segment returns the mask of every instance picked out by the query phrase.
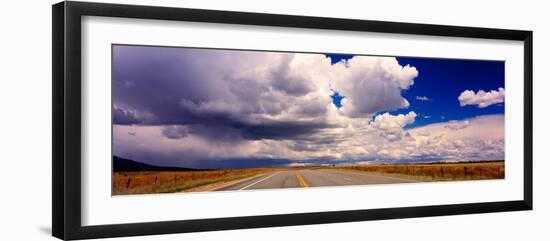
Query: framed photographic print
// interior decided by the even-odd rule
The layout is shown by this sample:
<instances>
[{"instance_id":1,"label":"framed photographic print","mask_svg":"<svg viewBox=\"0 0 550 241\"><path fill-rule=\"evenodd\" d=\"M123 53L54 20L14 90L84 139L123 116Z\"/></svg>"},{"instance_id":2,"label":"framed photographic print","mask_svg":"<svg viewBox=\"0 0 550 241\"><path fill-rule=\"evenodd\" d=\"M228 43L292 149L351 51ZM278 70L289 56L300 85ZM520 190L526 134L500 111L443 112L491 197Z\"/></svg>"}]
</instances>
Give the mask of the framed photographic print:
<instances>
[{"instance_id":1,"label":"framed photographic print","mask_svg":"<svg viewBox=\"0 0 550 241\"><path fill-rule=\"evenodd\" d=\"M523 210L532 210L532 31L527 31L237 12L66 1L53 5L53 235L62 239L78 239L313 224Z\"/></svg>"}]
</instances>

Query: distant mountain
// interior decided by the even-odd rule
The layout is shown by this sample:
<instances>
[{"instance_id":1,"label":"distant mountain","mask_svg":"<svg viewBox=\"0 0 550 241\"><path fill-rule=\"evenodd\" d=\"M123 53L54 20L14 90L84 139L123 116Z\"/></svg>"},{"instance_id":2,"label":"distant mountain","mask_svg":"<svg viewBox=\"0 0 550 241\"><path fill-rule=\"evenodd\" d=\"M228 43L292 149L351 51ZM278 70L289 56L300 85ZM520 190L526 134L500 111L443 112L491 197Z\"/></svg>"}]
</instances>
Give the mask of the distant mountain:
<instances>
[{"instance_id":1,"label":"distant mountain","mask_svg":"<svg viewBox=\"0 0 550 241\"><path fill-rule=\"evenodd\" d=\"M113 163L112 167L114 172L122 172L145 171L195 171L206 170L204 169L198 169L178 167L168 167L156 166L143 163L127 159L121 158L113 155Z\"/></svg>"}]
</instances>

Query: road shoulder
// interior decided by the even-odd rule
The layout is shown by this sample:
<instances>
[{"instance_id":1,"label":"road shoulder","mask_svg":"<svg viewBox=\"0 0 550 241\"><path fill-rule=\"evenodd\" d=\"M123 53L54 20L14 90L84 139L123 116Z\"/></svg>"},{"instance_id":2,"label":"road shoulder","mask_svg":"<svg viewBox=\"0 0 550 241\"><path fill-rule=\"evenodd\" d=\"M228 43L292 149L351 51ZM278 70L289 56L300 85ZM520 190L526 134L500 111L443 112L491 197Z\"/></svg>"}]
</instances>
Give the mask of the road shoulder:
<instances>
[{"instance_id":1,"label":"road shoulder","mask_svg":"<svg viewBox=\"0 0 550 241\"><path fill-rule=\"evenodd\" d=\"M259 174L251 176L246 178L240 179L224 182L222 181L205 185L190 189L182 191L183 192L201 192L214 191L230 186L243 182L262 176L267 174L265 173L259 173Z\"/></svg>"}]
</instances>

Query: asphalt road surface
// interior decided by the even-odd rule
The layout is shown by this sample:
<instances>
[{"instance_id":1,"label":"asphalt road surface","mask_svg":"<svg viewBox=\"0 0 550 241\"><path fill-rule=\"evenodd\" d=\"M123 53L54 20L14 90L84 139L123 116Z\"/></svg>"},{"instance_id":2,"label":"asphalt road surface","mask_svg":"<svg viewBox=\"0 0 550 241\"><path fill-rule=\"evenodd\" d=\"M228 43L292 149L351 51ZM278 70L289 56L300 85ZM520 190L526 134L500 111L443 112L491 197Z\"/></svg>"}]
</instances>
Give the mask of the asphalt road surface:
<instances>
[{"instance_id":1,"label":"asphalt road surface","mask_svg":"<svg viewBox=\"0 0 550 241\"><path fill-rule=\"evenodd\" d=\"M377 175L358 171L317 169L319 170L311 169L313 170L294 170L276 171L267 173L254 178L241 181L219 189L216 191L231 190L271 189L274 188L296 188L319 187L333 186L354 185L382 184L419 182L418 180L414 180Z\"/></svg>"}]
</instances>

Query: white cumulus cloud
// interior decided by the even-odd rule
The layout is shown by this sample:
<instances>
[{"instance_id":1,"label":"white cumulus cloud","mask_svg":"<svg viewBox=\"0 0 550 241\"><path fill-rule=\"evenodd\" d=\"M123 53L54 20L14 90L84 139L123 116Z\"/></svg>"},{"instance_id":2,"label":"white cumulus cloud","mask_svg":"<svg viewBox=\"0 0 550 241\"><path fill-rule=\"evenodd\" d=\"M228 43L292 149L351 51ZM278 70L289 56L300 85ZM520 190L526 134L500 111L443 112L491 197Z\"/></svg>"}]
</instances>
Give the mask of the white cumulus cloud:
<instances>
[{"instance_id":1,"label":"white cumulus cloud","mask_svg":"<svg viewBox=\"0 0 550 241\"><path fill-rule=\"evenodd\" d=\"M391 141L396 141L401 140L404 135L405 135L403 129L406 125L414 123L415 119L417 115L413 110L407 114L392 115L388 113L381 114L375 117L373 122L371 122L371 126L381 131L381 136Z\"/></svg>"},{"instance_id":2,"label":"white cumulus cloud","mask_svg":"<svg viewBox=\"0 0 550 241\"><path fill-rule=\"evenodd\" d=\"M333 65L331 87L341 95L347 97L342 100L340 111L346 115L352 117L368 117L378 112L409 107L409 103L405 98L401 96L401 91L407 89L414 84L414 78L418 77L418 72L415 67L409 66L401 66L398 62L396 58L390 57L357 56L347 61L343 61Z\"/></svg>"},{"instance_id":3,"label":"white cumulus cloud","mask_svg":"<svg viewBox=\"0 0 550 241\"><path fill-rule=\"evenodd\" d=\"M425 101L430 101L431 99L425 96L416 96L416 98L415 96L416 100Z\"/></svg>"},{"instance_id":4,"label":"white cumulus cloud","mask_svg":"<svg viewBox=\"0 0 550 241\"><path fill-rule=\"evenodd\" d=\"M467 128L470 124L471 123L467 120L462 121L450 120L445 127L453 130L457 130Z\"/></svg>"},{"instance_id":5,"label":"white cumulus cloud","mask_svg":"<svg viewBox=\"0 0 550 241\"><path fill-rule=\"evenodd\" d=\"M492 90L488 92L479 89L477 93L471 90L466 90L459 95L458 99L461 106L472 105L476 105L480 108L484 108L494 104L503 103L505 96L505 92L504 88L498 88L498 90Z\"/></svg>"}]
</instances>

